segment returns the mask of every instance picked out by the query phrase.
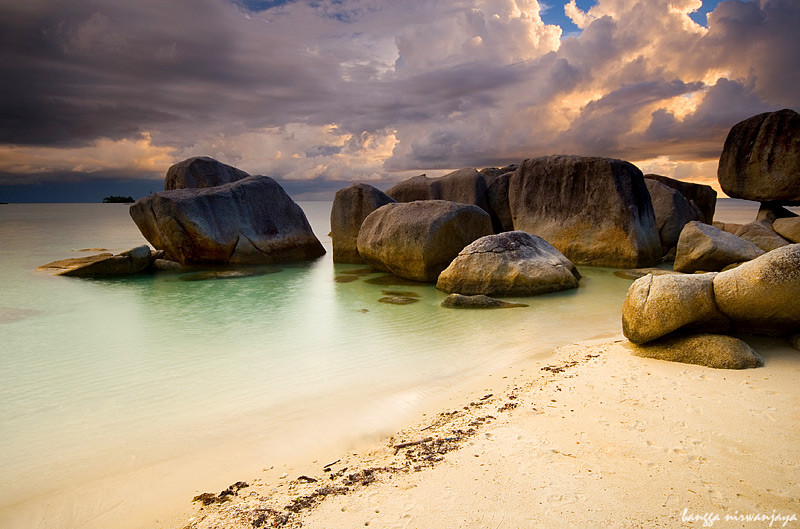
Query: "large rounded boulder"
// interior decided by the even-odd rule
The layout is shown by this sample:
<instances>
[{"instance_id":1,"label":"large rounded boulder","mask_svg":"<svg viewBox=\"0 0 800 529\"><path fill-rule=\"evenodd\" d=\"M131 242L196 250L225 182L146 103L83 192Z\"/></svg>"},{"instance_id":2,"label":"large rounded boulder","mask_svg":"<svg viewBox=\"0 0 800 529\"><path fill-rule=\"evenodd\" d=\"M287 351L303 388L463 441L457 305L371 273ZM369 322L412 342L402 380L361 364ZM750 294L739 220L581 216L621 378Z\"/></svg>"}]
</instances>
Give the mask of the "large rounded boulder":
<instances>
[{"instance_id":1,"label":"large rounded boulder","mask_svg":"<svg viewBox=\"0 0 800 529\"><path fill-rule=\"evenodd\" d=\"M256 264L309 259L321 256L326 252L313 232L303 211L272 178L265 176L252 176L231 183L208 188L182 189L160 192L137 201L130 209L131 216L147 240L157 249L164 250L166 259L182 263L217 263Z\"/></svg>"},{"instance_id":2,"label":"large rounded boulder","mask_svg":"<svg viewBox=\"0 0 800 529\"><path fill-rule=\"evenodd\" d=\"M377 209L364 219L357 240L358 252L365 262L376 269L388 272L406 279L425 282L436 282L439 275L451 262L465 246L479 238L492 233L492 227L489 215L477 206L439 200L387 204Z\"/></svg>"},{"instance_id":3,"label":"large rounded boulder","mask_svg":"<svg viewBox=\"0 0 800 529\"><path fill-rule=\"evenodd\" d=\"M572 262L542 238L518 230L480 238L463 249L438 278L437 288L446 292L468 295L507 296L529 296L568 289L577 288L579 276Z\"/></svg>"},{"instance_id":4,"label":"large rounded boulder","mask_svg":"<svg viewBox=\"0 0 800 529\"><path fill-rule=\"evenodd\" d=\"M731 264L748 261L764 254L763 250L751 242L713 226L695 221L687 223L679 236L675 260L673 267L675 271L690 273L698 271L719 271Z\"/></svg>"},{"instance_id":5,"label":"large rounded boulder","mask_svg":"<svg viewBox=\"0 0 800 529\"><path fill-rule=\"evenodd\" d=\"M629 289L622 308L622 320L623 334L633 343L641 344L654 340L678 330L700 330L707 332L727 330L729 323L715 305L713 283L716 273L687 275L679 274L648 275L636 280Z\"/></svg>"},{"instance_id":6,"label":"large rounded boulder","mask_svg":"<svg viewBox=\"0 0 800 529\"><path fill-rule=\"evenodd\" d=\"M759 114L734 125L727 136L720 159L718 169L718 180L723 191L730 197L766 202L778 202L786 204L800 204L800 114L789 109Z\"/></svg>"},{"instance_id":7,"label":"large rounded boulder","mask_svg":"<svg viewBox=\"0 0 800 529\"><path fill-rule=\"evenodd\" d=\"M383 205L396 201L376 188L367 184L357 183L336 192L333 203L330 217L333 248L333 261L339 263L361 264L365 261L358 254L357 243L358 234L364 219L371 213Z\"/></svg>"},{"instance_id":8,"label":"large rounded boulder","mask_svg":"<svg viewBox=\"0 0 800 529\"><path fill-rule=\"evenodd\" d=\"M164 190L203 188L213 187L229 183L246 178L251 175L241 170L218 161L212 158L203 156L189 158L170 167L165 175Z\"/></svg>"},{"instance_id":9,"label":"large rounded boulder","mask_svg":"<svg viewBox=\"0 0 800 529\"><path fill-rule=\"evenodd\" d=\"M800 244L793 244L779 248L730 270L718 274L714 279L714 293L719 310L731 319L738 329L748 332L772 334L794 334L800 329Z\"/></svg>"},{"instance_id":10,"label":"large rounded boulder","mask_svg":"<svg viewBox=\"0 0 800 529\"><path fill-rule=\"evenodd\" d=\"M472 168L464 168L437 178L429 178L423 174L400 182L388 190L386 194L399 202L408 202L422 200L441 200L474 205L488 211L487 192L487 185L483 174Z\"/></svg>"},{"instance_id":11,"label":"large rounded boulder","mask_svg":"<svg viewBox=\"0 0 800 529\"><path fill-rule=\"evenodd\" d=\"M572 156L545 156L525 160L511 176L508 189L509 205L515 229L538 235L549 242L576 264L627 268L649 266L661 261L661 246L652 205L641 171L633 165L621 160Z\"/></svg>"}]
</instances>

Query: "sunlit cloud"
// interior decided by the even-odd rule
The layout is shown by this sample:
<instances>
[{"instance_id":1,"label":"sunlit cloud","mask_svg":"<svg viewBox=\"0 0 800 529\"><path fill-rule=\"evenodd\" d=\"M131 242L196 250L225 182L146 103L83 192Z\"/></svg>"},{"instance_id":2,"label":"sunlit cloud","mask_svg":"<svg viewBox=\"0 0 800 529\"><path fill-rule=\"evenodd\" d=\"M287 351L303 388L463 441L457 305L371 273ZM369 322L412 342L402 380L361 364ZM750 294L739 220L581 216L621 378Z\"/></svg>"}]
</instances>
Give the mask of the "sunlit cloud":
<instances>
[{"instance_id":1,"label":"sunlit cloud","mask_svg":"<svg viewBox=\"0 0 800 529\"><path fill-rule=\"evenodd\" d=\"M322 177L337 181L368 181L381 179L384 173L383 162L390 156L397 142L394 131L362 132L355 134L344 131L336 124L327 124L319 126L296 123L289 123L284 126L269 128L228 136L217 136L204 141L199 141L175 153L179 159L200 155L208 155L227 163L235 165L253 174L276 176L286 180L316 179Z\"/></svg>"},{"instance_id":2,"label":"sunlit cloud","mask_svg":"<svg viewBox=\"0 0 800 529\"><path fill-rule=\"evenodd\" d=\"M584 29L590 25L597 17L582 10L578 7L575 0L570 0L570 3L565 4L564 9L566 14L579 29Z\"/></svg>"},{"instance_id":3,"label":"sunlit cloud","mask_svg":"<svg viewBox=\"0 0 800 529\"><path fill-rule=\"evenodd\" d=\"M535 0L458 0L451 2L368 0L265 2L214 0L177 0L167 3L119 3L108 0L40 0L33 4L10 4L0 26L10 47L0 59L0 149L4 182L69 174L90 179L111 172L154 176L187 156L209 155L255 174L268 174L286 181L347 183L353 181L390 182L400 175L514 163L531 156L562 153L621 157L673 175L712 182L725 135L733 124L754 114L786 107L800 109L800 40L796 39L800 7L787 0L721 2L708 16L707 28L692 20L701 0L598 0L584 10L574 0L543 5ZM541 18L545 9L563 11L581 30L572 37Z\"/></svg>"},{"instance_id":4,"label":"sunlit cloud","mask_svg":"<svg viewBox=\"0 0 800 529\"><path fill-rule=\"evenodd\" d=\"M715 189L719 196L725 196L720 187L716 177L716 171L718 163L716 160L704 161L700 162L690 161L674 160L667 156L663 156L652 159L644 160L638 160L631 162L641 169L644 174L654 173L689 182L708 185Z\"/></svg>"},{"instance_id":5,"label":"sunlit cloud","mask_svg":"<svg viewBox=\"0 0 800 529\"><path fill-rule=\"evenodd\" d=\"M73 148L41 147L31 147L7 145L0 145L0 173L23 175L35 175L38 179L50 173L83 173L100 178L107 177L110 171L117 178L121 173L131 178L151 179L158 175L163 175L174 159L173 148L153 145L149 134L145 133L138 140L126 139L121 140L99 139L89 146Z\"/></svg>"}]
</instances>

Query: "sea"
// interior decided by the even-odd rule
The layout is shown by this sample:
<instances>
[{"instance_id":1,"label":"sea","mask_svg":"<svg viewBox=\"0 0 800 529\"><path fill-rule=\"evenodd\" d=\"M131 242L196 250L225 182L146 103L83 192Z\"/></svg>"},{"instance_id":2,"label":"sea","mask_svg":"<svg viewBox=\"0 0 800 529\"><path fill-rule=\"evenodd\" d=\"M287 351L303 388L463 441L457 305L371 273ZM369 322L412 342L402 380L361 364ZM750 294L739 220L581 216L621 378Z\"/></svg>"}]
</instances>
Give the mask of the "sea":
<instances>
[{"instance_id":1,"label":"sea","mask_svg":"<svg viewBox=\"0 0 800 529\"><path fill-rule=\"evenodd\" d=\"M124 527L168 527L177 510L189 508L193 496L265 473L281 473L288 461L336 453L391 434L433 403L445 399L458 385L528 359L546 359L556 347L571 342L619 335L620 307L631 281L615 275L612 269L578 267L583 276L579 289L518 300L528 308L483 311L440 308L445 295L430 285L391 284L384 274L366 273L363 266L334 264L329 230L331 202L299 202L328 254L313 262L249 268L246 274L184 272L101 279L62 278L35 269L49 261L87 255L102 249L116 253L146 243L123 204L0 204L0 492L0 526L6 529ZM746 223L754 218L758 203L720 198L715 220ZM406 305L386 304L380 299L401 292L419 301Z\"/></svg>"}]
</instances>

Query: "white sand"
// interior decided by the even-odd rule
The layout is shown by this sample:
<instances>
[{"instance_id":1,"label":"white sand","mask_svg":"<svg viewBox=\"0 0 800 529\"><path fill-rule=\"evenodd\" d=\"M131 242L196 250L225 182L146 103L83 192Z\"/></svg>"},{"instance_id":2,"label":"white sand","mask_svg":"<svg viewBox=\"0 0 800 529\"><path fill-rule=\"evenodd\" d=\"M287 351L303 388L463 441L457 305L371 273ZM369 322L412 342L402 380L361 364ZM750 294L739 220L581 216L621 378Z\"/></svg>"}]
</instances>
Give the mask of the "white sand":
<instances>
[{"instance_id":1,"label":"white sand","mask_svg":"<svg viewBox=\"0 0 800 529\"><path fill-rule=\"evenodd\" d=\"M491 397L482 401L478 391L471 406L432 428L433 418L388 440L371 452L345 454L332 471L348 466L347 474L370 467L403 466L407 449L396 451L389 447L403 441L452 437L454 429L467 429L472 422L477 431L430 469L377 473L378 481L367 486L352 486L348 494L330 495L292 518L287 528L301 523L307 529L368 527L372 528L692 527L800 527L800 411L800 353L781 340L755 339L747 341L765 358L766 367L741 371L721 370L634 357L622 341L597 345L569 345L516 380L506 378L507 388L498 381ZM252 521L269 507L281 511L294 498L310 495L322 485L341 482L327 479L320 462L279 480L264 479L239 493L244 499L199 510L190 527L253 527ZM542 371L544 365L568 365L575 360L579 363L560 372ZM303 474L320 479L318 483L301 483L291 479ZM764 516L766 520L729 519L725 516ZM498 411L509 402L518 407Z\"/></svg>"}]
</instances>

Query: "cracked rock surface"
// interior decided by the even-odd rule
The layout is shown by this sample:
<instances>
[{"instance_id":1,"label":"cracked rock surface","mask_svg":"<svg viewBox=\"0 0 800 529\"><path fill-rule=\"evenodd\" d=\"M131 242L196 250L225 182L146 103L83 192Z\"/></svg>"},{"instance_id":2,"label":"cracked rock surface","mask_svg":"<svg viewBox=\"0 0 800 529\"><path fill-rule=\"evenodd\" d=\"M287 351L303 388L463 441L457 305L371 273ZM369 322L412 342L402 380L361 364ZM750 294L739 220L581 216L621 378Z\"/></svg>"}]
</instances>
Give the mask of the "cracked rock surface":
<instances>
[{"instance_id":1,"label":"cracked rock surface","mask_svg":"<svg viewBox=\"0 0 800 529\"><path fill-rule=\"evenodd\" d=\"M463 249L445 270L441 273L437 282L437 288L446 292L467 295L507 296L529 296L568 289L577 288L580 275L572 262L542 238L520 231L515 231L482 237Z\"/></svg>"}]
</instances>

